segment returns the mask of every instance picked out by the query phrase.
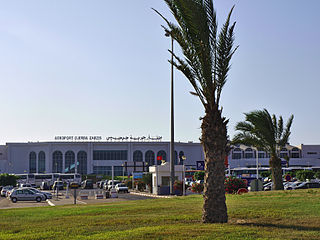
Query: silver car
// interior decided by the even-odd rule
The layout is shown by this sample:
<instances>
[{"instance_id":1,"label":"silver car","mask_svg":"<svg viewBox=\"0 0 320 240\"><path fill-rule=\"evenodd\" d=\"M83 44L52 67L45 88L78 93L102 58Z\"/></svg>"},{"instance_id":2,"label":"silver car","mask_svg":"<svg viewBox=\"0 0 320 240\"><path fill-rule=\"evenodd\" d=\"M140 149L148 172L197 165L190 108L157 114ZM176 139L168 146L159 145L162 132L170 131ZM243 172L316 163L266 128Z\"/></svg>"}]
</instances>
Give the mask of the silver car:
<instances>
[{"instance_id":1,"label":"silver car","mask_svg":"<svg viewBox=\"0 0 320 240\"><path fill-rule=\"evenodd\" d=\"M24 188L24 189L28 189L32 191L32 192L39 193L43 194L45 196L45 200L48 199L52 199L52 194L49 192L44 192L39 190L35 188L30 188L32 187L28 188Z\"/></svg>"},{"instance_id":2,"label":"silver car","mask_svg":"<svg viewBox=\"0 0 320 240\"><path fill-rule=\"evenodd\" d=\"M40 202L44 200L45 200L45 196L41 193L37 193L28 189L14 189L10 196L11 201L14 203L18 201L35 201Z\"/></svg>"}]
</instances>

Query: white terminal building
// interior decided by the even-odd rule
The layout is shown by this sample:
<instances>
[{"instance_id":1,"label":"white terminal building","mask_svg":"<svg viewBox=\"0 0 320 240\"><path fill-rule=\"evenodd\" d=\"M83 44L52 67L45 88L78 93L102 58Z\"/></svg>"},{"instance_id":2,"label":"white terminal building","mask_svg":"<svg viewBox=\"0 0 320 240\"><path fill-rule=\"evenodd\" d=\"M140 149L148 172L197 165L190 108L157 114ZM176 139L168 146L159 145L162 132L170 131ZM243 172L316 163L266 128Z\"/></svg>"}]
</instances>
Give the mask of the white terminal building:
<instances>
[{"instance_id":1,"label":"white terminal building","mask_svg":"<svg viewBox=\"0 0 320 240\"><path fill-rule=\"evenodd\" d=\"M86 142L80 141L54 141L52 142L5 143L7 145L0 145L0 173L13 173L17 174L30 173L73 173L86 174L111 175L113 165L115 175L122 175L124 165L131 166L127 168L129 173L135 170L135 165L137 165L137 171L141 171L141 166L161 165L161 159L168 162L170 161L170 142L160 141L90 141ZM196 163L204 161L204 155L200 143L187 142L189 143L175 142L175 164L180 165L184 164L188 168L196 168Z\"/></svg>"},{"instance_id":2,"label":"white terminal building","mask_svg":"<svg viewBox=\"0 0 320 240\"><path fill-rule=\"evenodd\" d=\"M73 141L71 141L34 142L20 143L7 143L4 145L0 145L0 173L13 173L17 174L30 173L73 173L86 174L111 175L112 167L114 167L115 176L124 174L124 165L130 166L127 170L126 175L136 170L134 166L146 166L161 165L159 158L170 163L170 142L162 141L123 141L119 140L111 141ZM229 155L228 160L230 168L247 167L256 167L257 161L260 167L269 167L269 154L249 146L238 145L233 147ZM296 166L307 167L320 166L320 145L302 145L294 146L288 145L280 151L280 157L289 156L289 166ZM197 169L202 170L204 166L204 154L200 143L186 142L175 142L175 164L180 165L184 164L187 169ZM137 171L141 171L141 167L137 167Z\"/></svg>"}]
</instances>

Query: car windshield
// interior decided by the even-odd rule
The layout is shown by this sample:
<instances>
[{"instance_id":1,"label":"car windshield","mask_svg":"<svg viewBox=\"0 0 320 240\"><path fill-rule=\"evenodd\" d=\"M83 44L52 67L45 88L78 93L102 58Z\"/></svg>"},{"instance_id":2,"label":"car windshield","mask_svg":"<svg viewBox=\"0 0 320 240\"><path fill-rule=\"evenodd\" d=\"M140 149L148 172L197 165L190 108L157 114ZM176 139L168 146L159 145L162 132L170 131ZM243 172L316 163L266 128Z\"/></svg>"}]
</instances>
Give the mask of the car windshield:
<instances>
[{"instance_id":1,"label":"car windshield","mask_svg":"<svg viewBox=\"0 0 320 240\"><path fill-rule=\"evenodd\" d=\"M119 188L120 187L126 187L126 185L124 184L117 184Z\"/></svg>"}]
</instances>

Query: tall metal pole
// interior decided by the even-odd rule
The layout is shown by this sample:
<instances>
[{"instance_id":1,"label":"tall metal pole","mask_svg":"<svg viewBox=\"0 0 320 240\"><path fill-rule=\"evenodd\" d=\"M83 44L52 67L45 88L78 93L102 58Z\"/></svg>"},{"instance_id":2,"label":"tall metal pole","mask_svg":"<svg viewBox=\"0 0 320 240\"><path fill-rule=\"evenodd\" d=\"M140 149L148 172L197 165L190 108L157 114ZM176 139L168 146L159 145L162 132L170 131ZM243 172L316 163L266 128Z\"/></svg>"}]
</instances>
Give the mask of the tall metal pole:
<instances>
[{"instance_id":1,"label":"tall metal pole","mask_svg":"<svg viewBox=\"0 0 320 240\"><path fill-rule=\"evenodd\" d=\"M173 46L174 40L172 36L173 35L169 35L171 36L171 132L170 151L170 171L171 175L170 182L170 194L173 195L174 193L174 189L173 187L175 179L175 171L174 166L175 168L174 162L175 158L174 153L174 84L173 79L174 81L173 56Z\"/></svg>"},{"instance_id":2,"label":"tall metal pole","mask_svg":"<svg viewBox=\"0 0 320 240\"><path fill-rule=\"evenodd\" d=\"M259 164L258 155L258 151L259 151L257 147L256 149L256 179L259 179Z\"/></svg>"}]
</instances>

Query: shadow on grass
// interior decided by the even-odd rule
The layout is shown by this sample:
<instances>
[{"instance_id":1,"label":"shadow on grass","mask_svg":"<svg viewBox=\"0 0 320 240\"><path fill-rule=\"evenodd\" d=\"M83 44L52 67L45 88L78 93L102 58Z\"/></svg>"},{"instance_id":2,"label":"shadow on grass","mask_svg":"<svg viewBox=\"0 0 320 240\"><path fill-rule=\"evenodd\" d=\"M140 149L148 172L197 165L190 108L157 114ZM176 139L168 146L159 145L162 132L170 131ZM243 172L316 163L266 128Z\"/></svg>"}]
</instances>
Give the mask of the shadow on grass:
<instances>
[{"instance_id":1,"label":"shadow on grass","mask_svg":"<svg viewBox=\"0 0 320 240\"><path fill-rule=\"evenodd\" d=\"M303 231L319 231L320 233L320 227L311 227L305 226L289 225L279 224L261 223L240 223L237 225L249 226L262 227L266 227L282 229L287 229Z\"/></svg>"}]
</instances>

